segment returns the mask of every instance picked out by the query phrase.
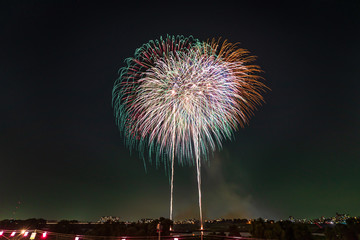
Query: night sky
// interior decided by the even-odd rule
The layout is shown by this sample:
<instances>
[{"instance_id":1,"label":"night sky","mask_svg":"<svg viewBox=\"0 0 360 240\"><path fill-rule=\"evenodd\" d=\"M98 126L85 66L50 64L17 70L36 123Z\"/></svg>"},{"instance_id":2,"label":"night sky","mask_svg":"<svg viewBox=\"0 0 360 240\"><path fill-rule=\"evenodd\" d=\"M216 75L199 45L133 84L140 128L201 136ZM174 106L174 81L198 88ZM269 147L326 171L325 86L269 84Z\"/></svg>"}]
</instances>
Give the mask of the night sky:
<instances>
[{"instance_id":1,"label":"night sky","mask_svg":"<svg viewBox=\"0 0 360 240\"><path fill-rule=\"evenodd\" d=\"M119 68L125 66L124 59L133 56L135 49L152 39L167 35L191 35L202 40L220 36L249 50L258 57L256 62L263 70L264 83L272 89L265 94L266 104L259 108L247 127L238 131L233 141L226 141L222 149L210 157L210 164L203 167L203 205L206 218L262 218L278 219L290 217L309 218L333 215L337 212L360 216L360 137L360 1L287 1L281 2L239 1L236 5L224 2L197 4L193 1L161 4L151 1L145 4L104 1L34 1L3 1L0 5L0 199L0 219L17 218L73 219L94 221L105 215L117 216L124 220L169 217L169 179L163 167L147 166L147 174L137 152L130 154L116 126L111 105L111 91ZM198 217L196 171L194 167L175 167L174 220Z\"/></svg>"}]
</instances>

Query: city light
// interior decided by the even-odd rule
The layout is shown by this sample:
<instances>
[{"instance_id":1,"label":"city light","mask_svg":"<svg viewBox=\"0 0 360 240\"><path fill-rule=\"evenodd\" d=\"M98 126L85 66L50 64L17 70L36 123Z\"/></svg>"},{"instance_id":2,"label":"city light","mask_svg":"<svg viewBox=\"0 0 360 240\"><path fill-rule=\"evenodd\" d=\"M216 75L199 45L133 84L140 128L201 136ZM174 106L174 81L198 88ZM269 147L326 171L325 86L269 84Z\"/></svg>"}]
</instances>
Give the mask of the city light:
<instances>
[{"instance_id":1,"label":"city light","mask_svg":"<svg viewBox=\"0 0 360 240\"><path fill-rule=\"evenodd\" d=\"M23 230L22 229L21 234L24 234L25 232L25 230Z\"/></svg>"},{"instance_id":2,"label":"city light","mask_svg":"<svg viewBox=\"0 0 360 240\"><path fill-rule=\"evenodd\" d=\"M3 234L3 231L0 231L0 236L4 235Z\"/></svg>"},{"instance_id":3,"label":"city light","mask_svg":"<svg viewBox=\"0 0 360 240\"><path fill-rule=\"evenodd\" d=\"M25 237L27 237L29 233L30 232L25 231L24 236Z\"/></svg>"},{"instance_id":4,"label":"city light","mask_svg":"<svg viewBox=\"0 0 360 240\"><path fill-rule=\"evenodd\" d=\"M75 240L79 240L79 237L75 237Z\"/></svg>"},{"instance_id":5,"label":"city light","mask_svg":"<svg viewBox=\"0 0 360 240\"><path fill-rule=\"evenodd\" d=\"M178 238L174 238L174 240L180 240Z\"/></svg>"},{"instance_id":6,"label":"city light","mask_svg":"<svg viewBox=\"0 0 360 240\"><path fill-rule=\"evenodd\" d=\"M43 232L42 237L42 238L46 238L47 236L47 232Z\"/></svg>"},{"instance_id":7,"label":"city light","mask_svg":"<svg viewBox=\"0 0 360 240\"><path fill-rule=\"evenodd\" d=\"M13 231L10 236L12 237L15 236L16 232L14 231Z\"/></svg>"}]
</instances>

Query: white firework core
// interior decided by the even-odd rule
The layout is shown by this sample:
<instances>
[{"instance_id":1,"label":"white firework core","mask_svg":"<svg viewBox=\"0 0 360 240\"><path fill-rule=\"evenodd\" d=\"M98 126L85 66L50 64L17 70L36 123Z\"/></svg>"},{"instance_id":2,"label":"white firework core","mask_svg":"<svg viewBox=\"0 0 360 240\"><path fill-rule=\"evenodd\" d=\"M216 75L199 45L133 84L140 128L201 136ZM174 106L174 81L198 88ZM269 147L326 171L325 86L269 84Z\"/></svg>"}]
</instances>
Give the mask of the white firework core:
<instances>
[{"instance_id":1,"label":"white firework core","mask_svg":"<svg viewBox=\"0 0 360 240\"><path fill-rule=\"evenodd\" d=\"M234 63L224 62L218 59L204 55L200 50L186 52L158 60L152 68L148 69L140 80L139 92L133 106L138 108L136 112L142 113L136 120L144 139L147 135L149 143L154 141L159 145L160 154L164 152L169 153L175 151L180 161L191 162L195 164L194 154L196 154L195 141L187 141L190 139L202 141L196 144L200 147L199 152L200 156L206 156L209 149L214 152L216 145L221 146L222 138L230 138L232 131L236 125L239 106L236 100L240 97L238 93L238 78L233 72ZM171 140L175 134L175 141Z\"/></svg>"}]
</instances>

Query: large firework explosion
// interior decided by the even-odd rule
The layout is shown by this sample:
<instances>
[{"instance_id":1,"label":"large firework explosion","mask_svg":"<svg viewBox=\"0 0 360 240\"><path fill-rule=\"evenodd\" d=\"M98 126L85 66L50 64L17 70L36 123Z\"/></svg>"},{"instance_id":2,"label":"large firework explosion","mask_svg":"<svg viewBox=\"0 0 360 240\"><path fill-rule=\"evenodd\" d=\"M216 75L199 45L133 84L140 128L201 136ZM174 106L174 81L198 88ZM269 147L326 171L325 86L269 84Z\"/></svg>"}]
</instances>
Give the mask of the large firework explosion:
<instances>
[{"instance_id":1,"label":"large firework explosion","mask_svg":"<svg viewBox=\"0 0 360 240\"><path fill-rule=\"evenodd\" d=\"M245 125L255 109L264 100L261 94L265 87L259 80L260 67L252 64L254 57L249 55L248 51L226 41L214 40L202 42L192 37L171 36L150 42L137 49L133 58L126 59L127 66L120 70L120 77L116 80L113 90L113 104L116 122L130 149L137 149L143 159L155 160L156 164L163 163L171 173L170 220L172 216L174 163L196 165L199 195L200 221L202 229L201 188L201 161L207 161L209 153L220 147L223 139L231 139L234 131Z\"/></svg>"}]
</instances>

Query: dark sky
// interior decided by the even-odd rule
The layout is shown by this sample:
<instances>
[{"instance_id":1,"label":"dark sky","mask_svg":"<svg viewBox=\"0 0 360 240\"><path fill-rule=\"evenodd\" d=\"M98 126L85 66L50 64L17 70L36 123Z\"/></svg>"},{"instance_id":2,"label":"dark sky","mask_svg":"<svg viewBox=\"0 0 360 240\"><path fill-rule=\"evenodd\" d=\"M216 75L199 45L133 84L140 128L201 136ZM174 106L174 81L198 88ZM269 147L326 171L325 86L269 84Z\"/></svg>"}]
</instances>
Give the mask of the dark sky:
<instances>
[{"instance_id":1,"label":"dark sky","mask_svg":"<svg viewBox=\"0 0 360 240\"><path fill-rule=\"evenodd\" d=\"M276 219L289 217L310 218L335 215L336 211L359 217L360 121L360 5L359 1L265 1L237 1L236 5L224 2L195 4L196 1L167 3L124 3L120 1L34 1L2 1L0 8L0 194L0 219L40 217L50 219L96 220L103 215L119 216L123 220L136 220L142 218L168 217L169 201L169 183L164 169L149 165L147 174L137 153L130 155L115 125L111 104L111 93L118 69L124 66L124 59L133 56L135 49L150 40L166 35L191 35L202 40L220 36L232 42L238 42L258 57L257 62L264 71L265 82L272 90L265 94L266 102L251 120L249 126L236 132L234 140L225 142L223 148L211 157L209 166L203 167L203 195L204 213L207 218L230 217L242 218L259 217ZM198 216L195 167L175 167L175 189L174 212L175 220Z\"/></svg>"}]
</instances>

